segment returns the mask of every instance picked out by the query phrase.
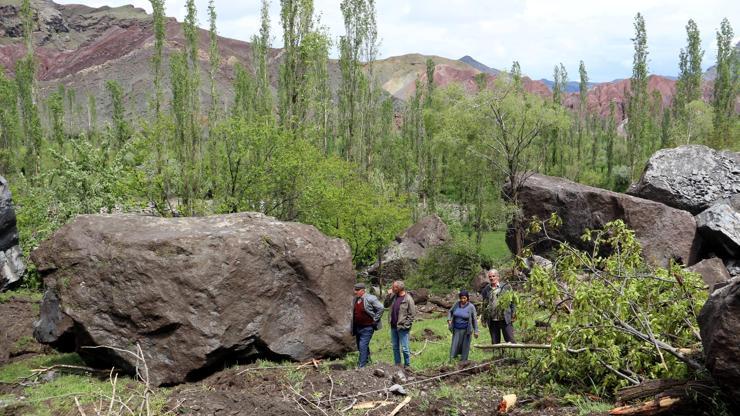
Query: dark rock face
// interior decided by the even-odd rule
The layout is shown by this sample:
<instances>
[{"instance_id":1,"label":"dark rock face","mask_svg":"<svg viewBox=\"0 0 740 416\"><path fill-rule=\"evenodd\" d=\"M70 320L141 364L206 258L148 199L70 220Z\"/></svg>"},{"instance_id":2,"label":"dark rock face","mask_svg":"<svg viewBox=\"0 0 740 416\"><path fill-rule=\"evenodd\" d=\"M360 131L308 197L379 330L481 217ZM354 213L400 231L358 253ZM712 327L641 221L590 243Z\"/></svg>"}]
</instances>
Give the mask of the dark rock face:
<instances>
[{"instance_id":1,"label":"dark rock face","mask_svg":"<svg viewBox=\"0 0 740 416\"><path fill-rule=\"evenodd\" d=\"M631 186L627 193L639 197L663 203L672 207L688 211L696 215L708 208L717 201L728 198L740 192L740 152L717 151L702 145L687 145L672 149L664 149L657 152L650 158L640 180Z\"/></svg>"},{"instance_id":2,"label":"dark rock face","mask_svg":"<svg viewBox=\"0 0 740 416\"><path fill-rule=\"evenodd\" d=\"M727 256L734 258L740 258L740 194L730 200L718 202L696 216L697 224L699 231L710 246Z\"/></svg>"},{"instance_id":3,"label":"dark rock face","mask_svg":"<svg viewBox=\"0 0 740 416\"><path fill-rule=\"evenodd\" d=\"M714 379L729 397L737 403L740 403L740 279L735 278L726 286L714 292L703 306L698 318L706 365Z\"/></svg>"},{"instance_id":4,"label":"dark rock face","mask_svg":"<svg viewBox=\"0 0 740 416\"><path fill-rule=\"evenodd\" d=\"M381 262L377 262L367 270L368 274L382 278L384 281L401 279L415 267L418 260L424 256L430 248L441 245L450 239L448 227L437 215L432 215L423 218L402 233L381 256Z\"/></svg>"},{"instance_id":5,"label":"dark rock face","mask_svg":"<svg viewBox=\"0 0 740 416\"><path fill-rule=\"evenodd\" d=\"M315 357L337 357L354 348L349 330L354 274L349 247L344 241L327 237L312 226L282 222L260 214L242 213L209 217L171 219L126 215L99 215L81 216L58 231L31 254L48 287L34 335L38 340L64 350L75 349L91 365L112 365L132 372L138 362L132 355L103 348L81 348L87 346L102 346L131 349L140 344L153 385L178 383L201 376L227 360L258 356L299 360Z\"/></svg>"},{"instance_id":6,"label":"dark rock face","mask_svg":"<svg viewBox=\"0 0 740 416\"><path fill-rule=\"evenodd\" d=\"M11 195L7 181L4 177L0 176L0 291L4 290L18 283L22 278L26 269L22 256L22 251L19 245L18 232L16 225L16 217Z\"/></svg>"},{"instance_id":7,"label":"dark rock face","mask_svg":"<svg viewBox=\"0 0 740 416\"><path fill-rule=\"evenodd\" d=\"M643 253L647 261L653 265L665 266L672 258L690 266L696 262L700 244L696 228L696 222L690 213L669 207L663 204L627 195L575 183L564 179L534 174L526 182L519 196L525 218L536 216L541 219L547 219L554 211L562 220L562 226L557 230L549 230L550 236L559 240L566 241L578 248L589 249L589 245L580 239L586 229L599 229L612 220L621 219L634 231L643 248ZM550 243L543 242L533 247L536 253L545 253L553 247ZM529 244L539 240L541 235L528 235L524 244ZM507 235L507 242L510 248L514 248L513 236Z\"/></svg>"},{"instance_id":8,"label":"dark rock face","mask_svg":"<svg viewBox=\"0 0 740 416\"><path fill-rule=\"evenodd\" d=\"M710 259L705 259L687 269L693 272L698 273L702 276L703 281L707 284L709 293L713 293L715 286L724 284L730 279L730 275L722 260L715 257Z\"/></svg>"}]
</instances>

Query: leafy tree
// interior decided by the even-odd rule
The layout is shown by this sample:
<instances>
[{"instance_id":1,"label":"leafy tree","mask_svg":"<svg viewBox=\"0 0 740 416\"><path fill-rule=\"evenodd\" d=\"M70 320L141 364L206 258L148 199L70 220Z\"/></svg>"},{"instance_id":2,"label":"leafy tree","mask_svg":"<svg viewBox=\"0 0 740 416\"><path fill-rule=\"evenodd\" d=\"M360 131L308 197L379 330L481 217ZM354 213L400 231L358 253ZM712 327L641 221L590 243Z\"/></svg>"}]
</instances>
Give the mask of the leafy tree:
<instances>
[{"instance_id":1,"label":"leafy tree","mask_svg":"<svg viewBox=\"0 0 740 416\"><path fill-rule=\"evenodd\" d=\"M740 57L738 57L732 44L734 33L728 19L724 17L717 35L717 60L716 64L717 74L714 85L714 131L712 137L711 145L717 149L731 145L732 124L737 122L737 117L734 110L735 102L738 92L738 80L740 76Z\"/></svg>"},{"instance_id":2,"label":"leafy tree","mask_svg":"<svg viewBox=\"0 0 740 416\"><path fill-rule=\"evenodd\" d=\"M642 151L646 148L648 112L648 73L647 60L648 52L644 17L638 12L634 20L635 36L632 40L634 45L633 71L630 81L630 91L628 97L627 115L629 120L627 125L628 137L628 155L631 174L634 175L639 161L642 157Z\"/></svg>"},{"instance_id":3,"label":"leafy tree","mask_svg":"<svg viewBox=\"0 0 740 416\"><path fill-rule=\"evenodd\" d=\"M606 224L603 230L587 230L582 239L593 242L593 251L581 252L562 242L557 252L556 267L547 270L536 265L527 282L533 297L524 303L547 312L550 328L545 336L552 346L547 357L536 366L542 370L542 375L549 378L579 384L598 393L611 392L616 388L655 378L686 378L692 372L704 372L703 366L681 351L699 344L696 317L707 296L704 284L698 274L688 272L675 264L666 269L650 269L644 262L639 242L621 220ZM533 227L534 232L540 229L541 225Z\"/></svg>"},{"instance_id":4,"label":"leafy tree","mask_svg":"<svg viewBox=\"0 0 740 416\"><path fill-rule=\"evenodd\" d=\"M64 102L65 90L63 85L59 85L59 88L48 96L47 101L47 106L49 110L50 122L52 130L52 136L56 143L59 149L63 148L65 136L64 117Z\"/></svg>"},{"instance_id":5,"label":"leafy tree","mask_svg":"<svg viewBox=\"0 0 740 416\"><path fill-rule=\"evenodd\" d=\"M218 44L218 34L216 24L217 15L215 8L214 0L209 0L208 12L209 18L209 38L210 42L209 49L209 54L210 70L209 74L210 80L210 92L211 98L209 120L212 123L221 113L219 103L219 94L217 88L216 76L220 66L221 60Z\"/></svg>"},{"instance_id":6,"label":"leafy tree","mask_svg":"<svg viewBox=\"0 0 740 416\"><path fill-rule=\"evenodd\" d=\"M313 31L313 0L281 0L281 23L283 30L284 47L283 60L280 69L279 98L280 123L291 130L296 130L303 120L306 111L305 96L301 91L306 75L307 66L301 52L305 38Z\"/></svg>"},{"instance_id":7,"label":"leafy tree","mask_svg":"<svg viewBox=\"0 0 740 416\"><path fill-rule=\"evenodd\" d=\"M127 141L130 136L130 128L125 118L124 111L123 90L119 82L114 80L110 80L106 82L106 88L110 94L113 111L112 113L114 145L119 148Z\"/></svg>"},{"instance_id":8,"label":"leafy tree","mask_svg":"<svg viewBox=\"0 0 740 416\"><path fill-rule=\"evenodd\" d=\"M270 44L270 31L269 2L266 0L262 0L260 27L259 35L253 35L252 39L253 51L253 61L255 65L256 95L257 99L256 112L261 116L267 116L272 114L273 108L273 100L269 78L268 59Z\"/></svg>"},{"instance_id":9,"label":"leafy tree","mask_svg":"<svg viewBox=\"0 0 740 416\"><path fill-rule=\"evenodd\" d=\"M0 65L0 172L10 172L18 167L14 156L20 154L20 147L21 143L20 128L18 121L18 111L17 106L18 96L16 83L6 77L4 68Z\"/></svg>"},{"instance_id":10,"label":"leafy tree","mask_svg":"<svg viewBox=\"0 0 740 416\"><path fill-rule=\"evenodd\" d=\"M153 21L153 29L155 37L154 53L152 57L153 74L154 82L154 108L156 118L159 118L161 112L162 92L162 70L163 50L165 38L165 19L164 0L150 0L153 11L152 15Z\"/></svg>"}]
</instances>

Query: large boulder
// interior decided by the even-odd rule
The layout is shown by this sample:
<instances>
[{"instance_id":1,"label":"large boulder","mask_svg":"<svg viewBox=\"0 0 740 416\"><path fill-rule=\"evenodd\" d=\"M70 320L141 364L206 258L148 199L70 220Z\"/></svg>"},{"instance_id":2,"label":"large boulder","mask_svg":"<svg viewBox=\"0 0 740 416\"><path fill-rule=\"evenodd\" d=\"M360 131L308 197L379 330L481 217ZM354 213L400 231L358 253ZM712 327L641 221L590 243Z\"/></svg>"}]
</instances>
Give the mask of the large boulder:
<instances>
[{"instance_id":1,"label":"large boulder","mask_svg":"<svg viewBox=\"0 0 740 416\"><path fill-rule=\"evenodd\" d=\"M19 245L19 237L16 225L16 217L11 195L7 181L4 177L0 176L0 292L20 282L25 272L26 268L22 256L22 251Z\"/></svg>"},{"instance_id":2,"label":"large boulder","mask_svg":"<svg viewBox=\"0 0 740 416\"><path fill-rule=\"evenodd\" d=\"M727 282L730 278L730 275L722 260L716 257L703 260L687 269L693 272L700 274L703 280L708 287L709 293L713 292L716 286L721 286Z\"/></svg>"},{"instance_id":3,"label":"large boulder","mask_svg":"<svg viewBox=\"0 0 740 416\"><path fill-rule=\"evenodd\" d=\"M85 215L63 227L32 253L31 257L43 277L47 289L34 334L36 339L62 350L75 350L91 365L115 366L131 372L144 363L120 349L132 350L139 344L149 371L150 382L157 385L178 383L199 377L231 360L253 357L300 360L316 357L339 357L354 347L349 330L354 274L349 246L343 240L327 237L311 225L282 222L255 212L197 218L162 218L128 215Z\"/></svg>"},{"instance_id":4,"label":"large boulder","mask_svg":"<svg viewBox=\"0 0 740 416\"><path fill-rule=\"evenodd\" d=\"M384 281L401 279L415 268L418 260L426 255L430 248L441 245L450 240L450 234L447 226L436 214L425 217L407 229L391 243L381 256L380 260L366 270L369 274Z\"/></svg>"},{"instance_id":5,"label":"large boulder","mask_svg":"<svg viewBox=\"0 0 740 416\"><path fill-rule=\"evenodd\" d=\"M733 258L740 258L740 194L731 199L718 202L696 216L697 225L700 232L706 242L708 247L721 253L723 256Z\"/></svg>"},{"instance_id":6,"label":"large boulder","mask_svg":"<svg viewBox=\"0 0 740 416\"><path fill-rule=\"evenodd\" d=\"M708 208L717 201L727 198L740 192L740 153L727 151L718 151L702 145L688 145L670 149L664 149L657 152L650 158L640 180L631 186L626 193L643 198L660 202L670 206L688 211L696 215Z\"/></svg>"},{"instance_id":7,"label":"large boulder","mask_svg":"<svg viewBox=\"0 0 740 416\"><path fill-rule=\"evenodd\" d=\"M703 307L698 318L706 365L716 382L735 403L740 405L740 278L733 278L728 285L715 291L709 298Z\"/></svg>"},{"instance_id":8,"label":"large boulder","mask_svg":"<svg viewBox=\"0 0 740 416\"><path fill-rule=\"evenodd\" d=\"M562 220L562 224L557 230L548 230L550 237L567 242L576 247L586 250L591 248L590 243L582 241L581 236L586 229L599 229L612 220L621 219L634 231L643 248L643 254L649 263L656 266L666 266L671 258L687 265L693 265L697 260L700 242L694 217L688 212L672 208L660 203L606 190L579 184L565 179L537 174L532 174L524 184L519 195L524 218L538 217L546 220L554 211ZM535 235L529 234L525 240L525 244L534 243L534 252L545 253L553 247L553 243L549 241L542 241L542 234ZM507 236L507 244L514 251L514 243L511 232Z\"/></svg>"}]
</instances>

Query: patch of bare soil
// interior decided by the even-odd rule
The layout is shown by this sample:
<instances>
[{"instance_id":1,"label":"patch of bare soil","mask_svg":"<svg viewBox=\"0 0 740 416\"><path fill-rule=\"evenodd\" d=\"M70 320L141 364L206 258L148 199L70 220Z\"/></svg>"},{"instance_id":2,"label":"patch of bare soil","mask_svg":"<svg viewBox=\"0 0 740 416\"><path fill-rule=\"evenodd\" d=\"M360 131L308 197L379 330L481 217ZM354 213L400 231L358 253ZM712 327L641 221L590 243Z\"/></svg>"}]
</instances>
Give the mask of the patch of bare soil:
<instances>
[{"instance_id":1,"label":"patch of bare soil","mask_svg":"<svg viewBox=\"0 0 740 416\"><path fill-rule=\"evenodd\" d=\"M510 393L476 379L492 369L491 363L468 362L457 366L449 366L423 372L405 371L387 364L379 364L360 369L345 369L341 365L270 368L261 368L253 365L225 370L197 383L176 387L168 401L168 409L177 414L200 415L322 415L343 414L352 409L359 411L352 414L375 415L387 415L406 398L387 391L393 384L401 384L412 398L399 414L404 415L494 415L497 404L503 394ZM546 405L528 409L516 408L508 414L537 416L577 414L577 409ZM533 404L539 398L519 398Z\"/></svg>"},{"instance_id":2,"label":"patch of bare soil","mask_svg":"<svg viewBox=\"0 0 740 416\"><path fill-rule=\"evenodd\" d=\"M37 343L33 337L33 326L34 322L38 317L38 302L19 298L11 298L10 300L0 303L0 316L2 320L2 331L0 331L0 366L14 360L17 357L26 356L30 354L37 354L49 351L48 347L41 344Z\"/></svg>"}]
</instances>

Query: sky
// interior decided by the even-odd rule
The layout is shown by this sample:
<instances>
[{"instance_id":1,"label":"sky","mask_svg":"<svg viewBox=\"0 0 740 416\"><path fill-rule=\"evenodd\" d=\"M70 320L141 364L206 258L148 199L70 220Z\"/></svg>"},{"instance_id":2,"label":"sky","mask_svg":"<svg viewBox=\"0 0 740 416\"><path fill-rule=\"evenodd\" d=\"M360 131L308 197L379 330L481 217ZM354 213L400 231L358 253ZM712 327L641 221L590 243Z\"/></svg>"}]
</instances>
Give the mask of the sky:
<instances>
[{"instance_id":1,"label":"sky","mask_svg":"<svg viewBox=\"0 0 740 416\"><path fill-rule=\"evenodd\" d=\"M714 64L716 57L716 33L724 16L729 19L736 35L740 35L740 0L621 0L617 1L581 0L376 0L377 20L381 59L409 53L419 53L457 59L467 54L492 68L508 70L514 60L519 60L523 73L534 79L552 78L554 64L564 63L570 80L577 81L579 61L583 59L591 82L601 82L630 77L633 57L634 17L639 12L645 17L648 47L648 65L650 73L671 76L677 75L679 50L686 45L686 22L693 18L700 30L704 55L703 65L705 69ZM236 1L216 0L218 33L222 36L248 41L258 31L260 0ZM315 10L335 41L345 32L338 0L314 0ZM132 4L151 12L149 0L55 0L62 4L80 3L96 7ZM279 0L271 0L272 46L282 46L279 17ZM166 13L183 21L185 0L166 0ZM196 0L201 27L207 27L207 0Z\"/></svg>"}]
</instances>

